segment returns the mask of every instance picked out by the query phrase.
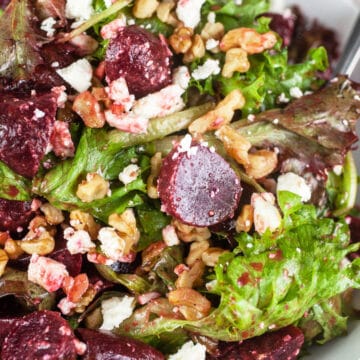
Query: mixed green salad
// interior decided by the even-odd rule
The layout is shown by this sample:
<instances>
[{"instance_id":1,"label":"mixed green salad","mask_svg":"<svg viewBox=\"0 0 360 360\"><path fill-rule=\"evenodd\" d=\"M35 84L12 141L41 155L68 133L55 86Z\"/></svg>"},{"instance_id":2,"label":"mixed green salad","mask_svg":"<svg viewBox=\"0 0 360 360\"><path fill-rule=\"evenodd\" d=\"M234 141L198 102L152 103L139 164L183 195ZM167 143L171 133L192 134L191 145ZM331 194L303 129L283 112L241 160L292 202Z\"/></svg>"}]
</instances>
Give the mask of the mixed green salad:
<instances>
[{"instance_id":1,"label":"mixed green salad","mask_svg":"<svg viewBox=\"0 0 360 360\"><path fill-rule=\"evenodd\" d=\"M360 116L360 87L344 76L330 77L329 53L324 46L306 48L302 56L294 50L303 24L297 8L278 15L270 12L268 0L134 0L66 0L12 0L3 4L0 26L0 324L11 324L0 335L1 359L28 359L121 359L206 359L297 359L310 344L326 342L347 332L347 318L357 316L351 304L352 290L360 288L359 243L348 227L357 223L355 206L357 175L351 150L357 140L355 125ZM42 325L49 321L53 325L44 341ZM63 327L66 337L51 332Z\"/></svg>"}]
</instances>

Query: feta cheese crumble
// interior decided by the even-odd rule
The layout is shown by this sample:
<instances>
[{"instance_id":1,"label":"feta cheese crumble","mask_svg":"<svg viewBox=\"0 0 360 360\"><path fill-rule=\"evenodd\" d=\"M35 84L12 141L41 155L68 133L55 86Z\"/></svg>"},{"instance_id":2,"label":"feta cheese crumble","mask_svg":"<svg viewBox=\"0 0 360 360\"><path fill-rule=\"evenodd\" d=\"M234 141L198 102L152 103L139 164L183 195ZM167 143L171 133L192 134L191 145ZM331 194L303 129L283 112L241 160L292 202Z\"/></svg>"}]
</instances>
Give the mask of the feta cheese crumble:
<instances>
[{"instance_id":1,"label":"feta cheese crumble","mask_svg":"<svg viewBox=\"0 0 360 360\"><path fill-rule=\"evenodd\" d=\"M28 269L28 280L35 283L39 285L49 292L54 292L61 288L65 277L69 276L69 275L64 264L47 257L34 254L31 256L30 263Z\"/></svg>"},{"instance_id":2,"label":"feta cheese crumble","mask_svg":"<svg viewBox=\"0 0 360 360\"><path fill-rule=\"evenodd\" d=\"M47 33L47 37L53 37L55 33L56 29L54 27L55 23L56 25L56 20L52 17L48 17L41 22L40 29Z\"/></svg>"},{"instance_id":3,"label":"feta cheese crumble","mask_svg":"<svg viewBox=\"0 0 360 360\"><path fill-rule=\"evenodd\" d=\"M253 193L251 197L251 204L254 209L254 223L255 229L259 234L263 234L268 228L272 232L280 226L281 222L281 216L279 211L275 205L275 196L271 193Z\"/></svg>"},{"instance_id":4,"label":"feta cheese crumble","mask_svg":"<svg viewBox=\"0 0 360 360\"><path fill-rule=\"evenodd\" d=\"M80 59L66 67L61 69L55 70L59 75L78 92L83 92L87 90L91 86L91 82L93 71L92 67L88 60L84 59Z\"/></svg>"},{"instance_id":5,"label":"feta cheese crumble","mask_svg":"<svg viewBox=\"0 0 360 360\"><path fill-rule=\"evenodd\" d=\"M291 192L300 196L303 202L310 200L311 196L311 188L306 182L304 178L292 172L288 172L279 176L277 182L277 191L287 191Z\"/></svg>"},{"instance_id":6,"label":"feta cheese crumble","mask_svg":"<svg viewBox=\"0 0 360 360\"><path fill-rule=\"evenodd\" d=\"M92 0L67 0L66 3L65 10L65 14L66 18L75 20L71 27L74 28L78 26L82 23L87 20L94 14L94 10L92 6Z\"/></svg>"},{"instance_id":7,"label":"feta cheese crumble","mask_svg":"<svg viewBox=\"0 0 360 360\"><path fill-rule=\"evenodd\" d=\"M125 254L125 252L129 250L126 241L121 237L119 235L114 228L110 227L104 227L100 229L98 235L98 239L101 243L101 249L105 256L114 261L120 261Z\"/></svg>"},{"instance_id":8,"label":"feta cheese crumble","mask_svg":"<svg viewBox=\"0 0 360 360\"><path fill-rule=\"evenodd\" d=\"M205 0L179 0L176 9L176 14L179 20L183 22L186 27L194 28L199 24L201 17L201 8L202 6L205 2Z\"/></svg>"},{"instance_id":9,"label":"feta cheese crumble","mask_svg":"<svg viewBox=\"0 0 360 360\"><path fill-rule=\"evenodd\" d=\"M185 66L179 66L173 70L173 79L172 77L173 84L175 84L179 86L183 89L186 90L188 86L190 79L190 74L188 68Z\"/></svg>"},{"instance_id":10,"label":"feta cheese crumble","mask_svg":"<svg viewBox=\"0 0 360 360\"><path fill-rule=\"evenodd\" d=\"M304 95L302 91L299 87L293 87L291 88L290 89L290 96L292 96L294 98L300 98Z\"/></svg>"},{"instance_id":11,"label":"feta cheese crumble","mask_svg":"<svg viewBox=\"0 0 360 360\"><path fill-rule=\"evenodd\" d=\"M199 343L195 344L191 341L187 341L176 353L169 356L168 360L186 360L190 359L195 360L205 360L206 356L206 348L204 345L200 344Z\"/></svg>"},{"instance_id":12,"label":"feta cheese crumble","mask_svg":"<svg viewBox=\"0 0 360 360\"><path fill-rule=\"evenodd\" d=\"M102 330L111 330L119 325L132 314L135 306L135 298L130 296L125 296L121 298L117 297L113 297L102 301L101 304L101 310L103 318L103 322L100 328Z\"/></svg>"},{"instance_id":13,"label":"feta cheese crumble","mask_svg":"<svg viewBox=\"0 0 360 360\"><path fill-rule=\"evenodd\" d=\"M138 165L134 164L130 164L121 171L123 172L120 172L118 177L121 182L125 185L126 185L132 182L137 178L140 173L140 169Z\"/></svg>"},{"instance_id":14,"label":"feta cheese crumble","mask_svg":"<svg viewBox=\"0 0 360 360\"><path fill-rule=\"evenodd\" d=\"M196 80L201 80L206 79L210 76L212 75L216 75L220 73L221 69L220 70L219 60L207 59L203 65L201 65L195 69L192 73L192 77Z\"/></svg>"},{"instance_id":15,"label":"feta cheese crumble","mask_svg":"<svg viewBox=\"0 0 360 360\"><path fill-rule=\"evenodd\" d=\"M90 236L88 232L84 230L76 230L71 227L69 227L64 230L64 237L67 241L67 248L70 254L84 254L88 252L92 249L95 249L96 245L91 240Z\"/></svg>"}]
</instances>

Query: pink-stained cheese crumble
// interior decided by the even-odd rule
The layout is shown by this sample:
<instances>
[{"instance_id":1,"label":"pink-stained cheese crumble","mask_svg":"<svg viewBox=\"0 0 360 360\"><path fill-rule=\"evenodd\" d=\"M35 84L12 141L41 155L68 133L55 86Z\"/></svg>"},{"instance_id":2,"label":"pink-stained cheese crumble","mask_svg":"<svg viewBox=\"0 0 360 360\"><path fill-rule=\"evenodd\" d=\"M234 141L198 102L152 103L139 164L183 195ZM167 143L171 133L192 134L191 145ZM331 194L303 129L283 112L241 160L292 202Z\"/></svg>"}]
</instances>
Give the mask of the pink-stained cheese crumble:
<instances>
[{"instance_id":1,"label":"pink-stained cheese crumble","mask_svg":"<svg viewBox=\"0 0 360 360\"><path fill-rule=\"evenodd\" d=\"M118 33L118 30L123 27L126 26L126 18L124 17L120 18L118 18L103 26L100 33L103 39L111 39L116 37Z\"/></svg>"},{"instance_id":2,"label":"pink-stained cheese crumble","mask_svg":"<svg viewBox=\"0 0 360 360\"><path fill-rule=\"evenodd\" d=\"M69 275L64 264L54 260L47 257L37 255L36 253L31 256L30 263L28 269L28 279L33 282L41 286L45 289L50 292L54 292L61 288L63 282L65 277Z\"/></svg>"}]
</instances>

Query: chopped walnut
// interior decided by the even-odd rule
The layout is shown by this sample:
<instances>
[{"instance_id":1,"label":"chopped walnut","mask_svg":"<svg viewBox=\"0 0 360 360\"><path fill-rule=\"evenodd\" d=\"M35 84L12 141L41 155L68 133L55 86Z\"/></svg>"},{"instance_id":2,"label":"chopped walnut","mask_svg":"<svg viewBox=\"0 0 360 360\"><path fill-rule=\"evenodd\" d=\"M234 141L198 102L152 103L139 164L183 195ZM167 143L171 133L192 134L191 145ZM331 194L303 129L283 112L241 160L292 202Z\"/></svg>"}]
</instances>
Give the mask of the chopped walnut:
<instances>
[{"instance_id":1,"label":"chopped walnut","mask_svg":"<svg viewBox=\"0 0 360 360\"><path fill-rule=\"evenodd\" d=\"M102 176L97 173L88 173L85 180L82 181L78 186L76 193L77 197L84 202L91 202L95 200L104 198L108 195L110 188L109 182L105 180Z\"/></svg>"},{"instance_id":2,"label":"chopped walnut","mask_svg":"<svg viewBox=\"0 0 360 360\"><path fill-rule=\"evenodd\" d=\"M232 91L217 105L215 109L210 111L204 115L192 122L189 127L189 132L192 134L202 134L208 131L219 129L222 126L231 122L232 119L236 110L241 109L245 104L245 99L240 90L237 89Z\"/></svg>"},{"instance_id":3,"label":"chopped walnut","mask_svg":"<svg viewBox=\"0 0 360 360\"><path fill-rule=\"evenodd\" d=\"M220 43L220 49L225 52L233 48L241 48L245 50L248 54L255 54L263 52L264 50L271 49L276 44L277 40L276 34L274 32L270 31L263 34L258 33L256 30L249 28L237 28L231 30L225 34Z\"/></svg>"}]
</instances>

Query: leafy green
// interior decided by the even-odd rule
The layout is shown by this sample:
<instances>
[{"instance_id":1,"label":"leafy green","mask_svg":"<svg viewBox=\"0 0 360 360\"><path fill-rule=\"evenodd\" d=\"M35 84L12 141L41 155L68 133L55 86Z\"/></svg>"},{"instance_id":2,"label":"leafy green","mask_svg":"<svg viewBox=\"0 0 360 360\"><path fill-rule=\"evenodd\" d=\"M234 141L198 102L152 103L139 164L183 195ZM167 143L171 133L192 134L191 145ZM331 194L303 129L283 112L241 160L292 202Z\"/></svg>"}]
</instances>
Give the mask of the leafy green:
<instances>
[{"instance_id":1,"label":"leafy green","mask_svg":"<svg viewBox=\"0 0 360 360\"><path fill-rule=\"evenodd\" d=\"M43 61L38 51L38 44L39 36L34 29L32 25L32 5L30 1L26 0L20 0L16 1L11 1L1 17L0 28L0 76L10 78L14 81L18 80L29 79L36 66L43 63Z\"/></svg>"},{"instance_id":2,"label":"leafy green","mask_svg":"<svg viewBox=\"0 0 360 360\"><path fill-rule=\"evenodd\" d=\"M244 116L267 109L271 109L275 107L279 104L278 99L281 94L290 99L290 89L297 87L304 92L309 89L318 88L323 82L315 77L316 72L325 70L328 66L326 51L324 48L320 47L309 52L307 60L300 64L288 64L287 57L287 50L283 49L276 52L272 52L266 51L262 53L249 56L250 66L250 70L244 74L236 73L230 78L221 77L218 79L224 96L235 89L240 89L243 93L246 100L245 106L242 110Z\"/></svg>"},{"instance_id":3,"label":"leafy green","mask_svg":"<svg viewBox=\"0 0 360 360\"><path fill-rule=\"evenodd\" d=\"M170 218L163 212L147 203L144 203L136 208L136 213L138 221L138 225L140 232L140 238L139 242L137 246L137 250L140 251L144 249L153 242L157 241L162 238L161 232L164 227L170 223Z\"/></svg>"},{"instance_id":4,"label":"leafy green","mask_svg":"<svg viewBox=\"0 0 360 360\"><path fill-rule=\"evenodd\" d=\"M29 180L19 175L14 172L6 165L2 162L0 162L0 197L5 199L12 200L26 201L31 199L30 194L31 184Z\"/></svg>"},{"instance_id":5,"label":"leafy green","mask_svg":"<svg viewBox=\"0 0 360 360\"><path fill-rule=\"evenodd\" d=\"M359 248L359 244L349 245L349 230L345 221L326 218L317 218L315 206L302 204L299 196L288 192L280 192L278 196L280 206L285 218L281 227L276 233L270 233L238 236L239 246L235 252L223 255L216 266L210 293L220 296L220 305L206 317L198 321L156 318L136 328L130 330L130 334L140 338L159 335L163 332L181 327L199 334L226 341L238 341L249 337L261 335L269 329L287 326L299 320L307 310L315 305L340 293L351 287L360 288L360 260L349 263L341 262L347 254ZM137 316L136 312L128 321L134 321Z\"/></svg>"},{"instance_id":6,"label":"leafy green","mask_svg":"<svg viewBox=\"0 0 360 360\"><path fill-rule=\"evenodd\" d=\"M55 293L49 293L40 286L28 280L27 272L17 270L7 267L0 280L0 297L6 297L4 296L14 295L17 300L29 311L51 309L55 303Z\"/></svg>"},{"instance_id":7,"label":"leafy green","mask_svg":"<svg viewBox=\"0 0 360 360\"><path fill-rule=\"evenodd\" d=\"M151 120L146 133L142 134L131 134L117 130L97 129L86 128L81 136L74 158L62 162L56 166L43 176L38 176L33 182L33 192L48 199L53 205L61 209L70 210L77 208L87 211L106 223L108 218L111 213L124 211L126 207L139 205L143 202L141 194L145 192L145 184L141 176L126 186L122 186L117 179L119 173L136 159L143 173L149 168L149 160L146 156L138 154L135 145L149 142L185 128L195 119L211 108L211 104L205 104L184 111L160 118L155 118ZM105 198L87 203L82 202L76 195L77 186L88 173L100 172L104 178L112 182L111 195Z\"/></svg>"},{"instance_id":8,"label":"leafy green","mask_svg":"<svg viewBox=\"0 0 360 360\"><path fill-rule=\"evenodd\" d=\"M202 9L202 13L205 18L211 12L215 12L217 21L223 23L226 31L238 27L242 26L253 27L255 24L255 20L257 16L267 11L268 11L270 2L269 0L244 0L241 5L237 5L234 1L229 1L223 0L219 1L213 0L207 0Z\"/></svg>"},{"instance_id":9,"label":"leafy green","mask_svg":"<svg viewBox=\"0 0 360 360\"><path fill-rule=\"evenodd\" d=\"M340 295L334 297L313 306L300 321L298 325L303 330L306 342L311 343L314 339L318 344L323 344L338 336L343 335L347 329L347 317L342 315L342 311L341 306L342 300Z\"/></svg>"},{"instance_id":10,"label":"leafy green","mask_svg":"<svg viewBox=\"0 0 360 360\"><path fill-rule=\"evenodd\" d=\"M351 152L346 155L341 174L338 175L333 172L329 172L329 174L326 186L334 216L339 216L347 214L354 206L356 201L356 197L358 185L357 178L357 174L355 162L353 156Z\"/></svg>"}]
</instances>

